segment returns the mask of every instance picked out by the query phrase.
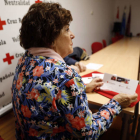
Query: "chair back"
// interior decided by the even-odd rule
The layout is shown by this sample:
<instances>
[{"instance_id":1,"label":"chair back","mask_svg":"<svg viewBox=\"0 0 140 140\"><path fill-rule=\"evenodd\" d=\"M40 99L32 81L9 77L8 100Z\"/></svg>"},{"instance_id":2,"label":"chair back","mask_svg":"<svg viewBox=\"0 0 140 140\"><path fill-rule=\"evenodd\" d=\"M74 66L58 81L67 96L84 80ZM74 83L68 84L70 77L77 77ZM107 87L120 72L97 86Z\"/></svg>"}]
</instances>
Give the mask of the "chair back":
<instances>
[{"instance_id":1,"label":"chair back","mask_svg":"<svg viewBox=\"0 0 140 140\"><path fill-rule=\"evenodd\" d=\"M93 42L91 46L92 52L93 53L94 53L102 49L103 47L102 43L98 42L94 42L94 44Z\"/></svg>"},{"instance_id":2,"label":"chair back","mask_svg":"<svg viewBox=\"0 0 140 140\"><path fill-rule=\"evenodd\" d=\"M120 35L118 36L119 40L123 38L124 36L125 35Z\"/></svg>"},{"instance_id":3,"label":"chair back","mask_svg":"<svg viewBox=\"0 0 140 140\"><path fill-rule=\"evenodd\" d=\"M106 40L102 40L103 44L103 48L107 46L106 44Z\"/></svg>"},{"instance_id":4,"label":"chair back","mask_svg":"<svg viewBox=\"0 0 140 140\"><path fill-rule=\"evenodd\" d=\"M118 41L118 37L113 37L112 39L112 43L114 43Z\"/></svg>"}]
</instances>

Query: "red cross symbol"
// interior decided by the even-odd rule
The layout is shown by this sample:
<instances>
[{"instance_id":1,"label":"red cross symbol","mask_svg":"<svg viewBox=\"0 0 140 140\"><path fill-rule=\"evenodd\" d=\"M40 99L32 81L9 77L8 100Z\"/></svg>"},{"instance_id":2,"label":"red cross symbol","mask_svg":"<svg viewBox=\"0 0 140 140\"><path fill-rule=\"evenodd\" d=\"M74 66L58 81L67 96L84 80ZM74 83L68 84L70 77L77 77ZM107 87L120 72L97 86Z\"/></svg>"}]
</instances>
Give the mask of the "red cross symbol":
<instances>
[{"instance_id":1,"label":"red cross symbol","mask_svg":"<svg viewBox=\"0 0 140 140\"><path fill-rule=\"evenodd\" d=\"M36 1L34 2L36 3L42 3L42 1L38 0Z\"/></svg>"},{"instance_id":2,"label":"red cross symbol","mask_svg":"<svg viewBox=\"0 0 140 140\"><path fill-rule=\"evenodd\" d=\"M8 65L12 63L11 60L14 59L14 56L10 56L8 52L6 55L6 58L3 59L3 62L6 62L7 60L8 64Z\"/></svg>"},{"instance_id":3,"label":"red cross symbol","mask_svg":"<svg viewBox=\"0 0 140 140\"><path fill-rule=\"evenodd\" d=\"M1 17L0 20L0 30L3 30L3 25L6 25L6 22L5 21L1 21Z\"/></svg>"}]
</instances>

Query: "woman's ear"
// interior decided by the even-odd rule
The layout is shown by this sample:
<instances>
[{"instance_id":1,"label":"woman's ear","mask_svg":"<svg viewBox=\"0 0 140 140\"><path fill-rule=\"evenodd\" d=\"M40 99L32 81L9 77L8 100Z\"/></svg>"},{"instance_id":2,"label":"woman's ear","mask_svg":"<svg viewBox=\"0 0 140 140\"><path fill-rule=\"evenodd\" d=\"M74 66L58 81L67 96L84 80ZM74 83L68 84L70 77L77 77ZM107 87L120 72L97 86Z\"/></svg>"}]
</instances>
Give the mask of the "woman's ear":
<instances>
[{"instance_id":1,"label":"woman's ear","mask_svg":"<svg viewBox=\"0 0 140 140\"><path fill-rule=\"evenodd\" d=\"M52 41L51 49L55 50L56 48L56 41L54 41L53 43Z\"/></svg>"},{"instance_id":2,"label":"woman's ear","mask_svg":"<svg viewBox=\"0 0 140 140\"><path fill-rule=\"evenodd\" d=\"M52 44L55 48L56 46L56 39L55 39Z\"/></svg>"}]
</instances>

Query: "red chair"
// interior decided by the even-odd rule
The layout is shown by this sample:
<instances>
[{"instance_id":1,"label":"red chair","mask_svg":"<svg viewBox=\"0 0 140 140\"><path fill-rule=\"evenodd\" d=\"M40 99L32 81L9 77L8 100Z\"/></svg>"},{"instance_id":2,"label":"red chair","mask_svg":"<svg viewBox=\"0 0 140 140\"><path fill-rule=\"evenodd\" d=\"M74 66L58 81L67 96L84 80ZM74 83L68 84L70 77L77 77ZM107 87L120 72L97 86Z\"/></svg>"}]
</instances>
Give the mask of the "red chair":
<instances>
[{"instance_id":1,"label":"red chair","mask_svg":"<svg viewBox=\"0 0 140 140\"><path fill-rule=\"evenodd\" d=\"M118 38L119 40L123 38L125 36L123 35L119 35Z\"/></svg>"},{"instance_id":2,"label":"red chair","mask_svg":"<svg viewBox=\"0 0 140 140\"><path fill-rule=\"evenodd\" d=\"M113 37L112 39L112 43L114 43L118 41L118 37Z\"/></svg>"},{"instance_id":3,"label":"red chair","mask_svg":"<svg viewBox=\"0 0 140 140\"><path fill-rule=\"evenodd\" d=\"M86 52L86 51L83 47L82 49Z\"/></svg>"},{"instance_id":4,"label":"red chair","mask_svg":"<svg viewBox=\"0 0 140 140\"><path fill-rule=\"evenodd\" d=\"M92 52L92 54L102 49L103 47L102 43L98 42L94 42L94 44L93 42L91 46Z\"/></svg>"},{"instance_id":5,"label":"red chair","mask_svg":"<svg viewBox=\"0 0 140 140\"><path fill-rule=\"evenodd\" d=\"M102 40L103 44L103 48L104 48L108 45L106 45L106 40Z\"/></svg>"}]
</instances>

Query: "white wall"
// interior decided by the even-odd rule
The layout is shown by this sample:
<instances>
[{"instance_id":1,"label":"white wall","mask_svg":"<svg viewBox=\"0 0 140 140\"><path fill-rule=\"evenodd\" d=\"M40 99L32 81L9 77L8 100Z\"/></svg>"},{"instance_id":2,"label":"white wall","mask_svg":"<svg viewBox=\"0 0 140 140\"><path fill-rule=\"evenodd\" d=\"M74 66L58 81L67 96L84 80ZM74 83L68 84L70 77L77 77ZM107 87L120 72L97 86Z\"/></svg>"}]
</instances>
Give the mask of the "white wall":
<instances>
[{"instance_id":1,"label":"white wall","mask_svg":"<svg viewBox=\"0 0 140 140\"><path fill-rule=\"evenodd\" d=\"M119 5L119 10L120 16L119 20L121 23L124 8L126 5L126 24L127 22L129 12L129 8L131 4L131 21L130 32L132 32L133 36L136 36L137 33L140 33L140 0L115 0L114 16L114 21L116 21L115 17L116 17L117 8Z\"/></svg>"},{"instance_id":2,"label":"white wall","mask_svg":"<svg viewBox=\"0 0 140 140\"><path fill-rule=\"evenodd\" d=\"M103 38L104 39L108 42L106 43L109 44L111 39L111 34L113 26L113 20L114 12L114 0L55 0L55 1L60 3L63 7L70 10L72 14L73 18L73 20L70 27L71 31L75 34L75 38L73 41L73 47L78 46L86 49L89 55L90 53L91 55L91 44L96 41L102 42ZM93 15L91 15L91 11L93 11Z\"/></svg>"}]
</instances>

